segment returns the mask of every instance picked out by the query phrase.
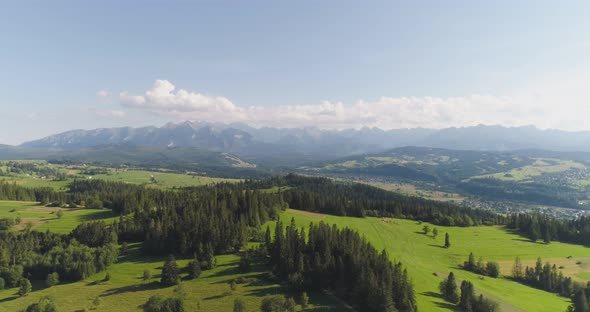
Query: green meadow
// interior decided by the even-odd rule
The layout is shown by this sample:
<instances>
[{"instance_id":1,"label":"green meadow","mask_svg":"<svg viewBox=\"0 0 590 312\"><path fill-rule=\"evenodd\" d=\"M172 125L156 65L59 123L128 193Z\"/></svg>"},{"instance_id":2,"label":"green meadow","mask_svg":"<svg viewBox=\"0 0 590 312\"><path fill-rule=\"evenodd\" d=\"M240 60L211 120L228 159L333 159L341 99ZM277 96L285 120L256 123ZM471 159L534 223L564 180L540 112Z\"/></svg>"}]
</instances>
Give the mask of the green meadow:
<instances>
[{"instance_id":1,"label":"green meadow","mask_svg":"<svg viewBox=\"0 0 590 312\"><path fill-rule=\"evenodd\" d=\"M153 187L166 188L179 187L200 186L223 182L238 182L238 179L232 179L216 178L176 173L157 172L138 170L111 170L106 174L99 174L92 177L92 178L110 181L115 181L136 184L144 184Z\"/></svg>"},{"instance_id":2,"label":"green meadow","mask_svg":"<svg viewBox=\"0 0 590 312\"><path fill-rule=\"evenodd\" d=\"M413 281L420 311L452 311L453 307L447 303L439 296L438 284L450 271L454 272L459 280L466 279L474 283L476 290L499 302L503 311L565 311L570 303L568 299L523 285L505 278L480 277L476 274L462 270L459 265L466 261L470 252L474 253L477 258L481 256L486 261L498 261L502 267L502 274L510 275L512 265L516 256L520 256L525 265L533 265L537 257L563 267L564 274L571 276L579 281L588 281L590 277L590 249L580 246L554 242L550 244L534 243L518 235L510 233L501 227L445 227L437 226L440 235L435 239L422 233L422 227L428 223L419 224L415 221L396 219L339 217L289 210L281 216L286 224L293 218L298 226L307 227L309 223L322 221L331 224L356 229L379 250L385 249L392 260L402 262L408 270ZM448 249L443 248L445 233L449 233L452 246ZM430 225L431 229L436 226Z\"/></svg>"},{"instance_id":3,"label":"green meadow","mask_svg":"<svg viewBox=\"0 0 590 312\"><path fill-rule=\"evenodd\" d=\"M106 272L96 274L83 281L58 285L47 289L39 282L33 284L33 292L22 298L17 297L15 288L0 291L0 312L9 312L22 310L46 296L53 298L61 311L82 311L86 310L101 311L141 311L141 307L151 295L175 296L175 287L163 287L159 285L159 280L164 258L140 255L140 244L130 244L128 254L120 256L119 262L107 269L111 277L110 281L103 281ZM259 311L262 300L267 295L283 294L290 295L281 285L268 280L265 273L269 269L262 265L254 265L251 272L243 274L238 271L239 258L237 255L222 255L217 257L218 266L211 270L204 271L197 280L185 280L181 283L185 293L186 311L232 311L235 298L241 298L246 302L247 311ZM310 311L348 311L342 306L338 302L325 295L310 294ZM249 280L245 283L237 284L236 289L231 291L230 282L239 277ZM142 279L144 270L150 270L152 279L145 284ZM180 268L186 267L189 259L182 259L177 261ZM100 297L100 305L96 307L92 304L96 297ZM181 277L187 277L184 272Z\"/></svg>"},{"instance_id":4,"label":"green meadow","mask_svg":"<svg viewBox=\"0 0 590 312\"><path fill-rule=\"evenodd\" d=\"M33 202L0 201L0 218L20 218L20 223L14 228L17 230L23 229L29 222L34 230L44 231L48 229L57 233L68 233L72 230L79 224L85 221L100 220L104 220L108 222L117 219L110 210L102 209L68 208L62 208L46 207ZM58 217L58 211L62 212L61 218Z\"/></svg>"},{"instance_id":5,"label":"green meadow","mask_svg":"<svg viewBox=\"0 0 590 312\"><path fill-rule=\"evenodd\" d=\"M453 307L442 299L438 293L438 284L450 271L454 272L459 280L467 279L474 283L477 291L499 302L503 311L565 311L569 303L568 299L523 285L505 278L482 277L463 270L459 267L471 252L487 261L493 260L501 264L502 274L509 275L515 257L520 256L525 265L533 265L537 257L560 266L565 274L581 282L590 281L590 250L585 247L554 242L550 244L534 243L501 227L472 227L466 228L437 226L440 235L435 239L422 233L422 228L426 223L400 219L339 217L293 210L288 210L280 216L286 224L293 218L299 227L308 227L310 222L323 222L356 229L378 249L385 249L393 261L401 261L408 270L413 281L420 311L453 311ZM60 284L51 288L44 288L42 281L34 283L34 291L27 297L17 299L16 288L0 291L0 311L17 311L45 296L52 296L63 311L80 311L91 308L93 299L100 296L101 302L96 311L141 311L141 306L151 295L158 294L169 296L174 294L174 287L163 288L157 284L164 257L151 257L140 254L140 244L131 244L128 253L120 256L119 262L108 269L112 279L102 283L105 271L80 282ZM199 279L182 282L187 295L186 303L189 311L231 311L234 299L239 297L245 300L249 311L258 311L263 297L270 294L289 294L286 289L266 277L267 267L261 264L255 265L252 272L245 274L238 273L239 256L235 255L220 255L217 268L204 272ZM95 219L115 220L107 210L48 208L32 203L2 201L0 205L0 217L18 217L32 223L35 230L67 233L81 222ZM338 301L324 294L310 294L313 311L348 311ZM249 278L248 283L240 284L232 292L229 283L239 277ZM151 272L152 281L146 284L140 279L146 269ZM445 233L450 233L451 246L448 250L442 247ZM185 267L189 259L179 259L179 267ZM60 209L64 211L62 218L57 218L56 213ZM267 226L274 227L275 222L269 222Z\"/></svg>"}]
</instances>

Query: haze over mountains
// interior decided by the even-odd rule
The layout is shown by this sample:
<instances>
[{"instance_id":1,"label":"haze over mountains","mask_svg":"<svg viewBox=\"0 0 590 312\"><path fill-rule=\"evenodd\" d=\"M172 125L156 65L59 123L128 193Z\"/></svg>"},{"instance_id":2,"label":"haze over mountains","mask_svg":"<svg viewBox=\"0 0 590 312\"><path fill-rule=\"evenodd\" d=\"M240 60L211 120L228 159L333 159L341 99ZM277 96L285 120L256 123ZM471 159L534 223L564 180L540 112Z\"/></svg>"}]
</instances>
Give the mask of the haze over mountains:
<instances>
[{"instance_id":1,"label":"haze over mountains","mask_svg":"<svg viewBox=\"0 0 590 312\"><path fill-rule=\"evenodd\" d=\"M574 132L555 130L542 130L531 126L519 127L483 126L439 129L405 129L383 130L376 128L337 130L322 130L315 128L255 128L242 124L201 123L188 121L180 123L169 123L161 127L152 126L139 128L124 127L87 130L74 130L24 143L19 147L51 149L75 149L124 143L145 146L172 147L194 147L213 151L234 153L249 156L268 153L272 149L322 157L344 156L379 151L402 146L417 146L467 150L502 151L524 149L537 149L559 151L590 151L590 131Z\"/></svg>"}]
</instances>

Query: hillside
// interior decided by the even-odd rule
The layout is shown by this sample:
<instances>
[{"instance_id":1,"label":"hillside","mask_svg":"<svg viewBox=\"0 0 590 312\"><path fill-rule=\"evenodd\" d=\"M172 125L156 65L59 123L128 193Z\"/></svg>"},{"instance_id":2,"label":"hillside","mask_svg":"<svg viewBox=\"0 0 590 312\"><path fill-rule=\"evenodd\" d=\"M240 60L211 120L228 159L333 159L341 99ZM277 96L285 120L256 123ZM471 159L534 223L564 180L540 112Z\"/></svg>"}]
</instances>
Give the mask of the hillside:
<instances>
[{"instance_id":1,"label":"hillside","mask_svg":"<svg viewBox=\"0 0 590 312\"><path fill-rule=\"evenodd\" d=\"M307 228L310 222L324 222L358 230L373 244L378 248L384 248L392 259L407 264L415 286L420 311L451 311L455 309L439 296L438 283L451 271L455 273L459 280L466 279L474 283L476 290L501 303L501 307L503 312L522 311L533 311L546 312L565 311L569 304L569 300L547 292L529 287L505 278L496 279L488 277L482 279L476 274L462 270L459 265L466 261L470 252L487 261L498 261L501 265L501 274L510 275L514 259L519 255L526 265L532 265L537 258L564 266L564 273L583 283L588 282L587 265L590 264L585 247L559 243L547 245L532 243L499 227L484 227L468 228L435 226L430 223L430 228L437 227L442 235L435 239L421 232L424 225L414 221L384 218L360 218L340 217L289 210L282 215L283 220L294 218L298 226ZM442 248L445 232L450 234L452 245L449 249Z\"/></svg>"},{"instance_id":2,"label":"hillside","mask_svg":"<svg viewBox=\"0 0 590 312\"><path fill-rule=\"evenodd\" d=\"M449 193L459 193L465 196L474 196L496 201L510 201L523 202L541 205L585 209L589 208L587 201L590 195L589 183L590 179L590 153L553 152L536 150L523 150L510 152L468 151L418 147L403 147L386 151L342 158L334 161L312 163L298 168L301 173L317 175L328 175L361 181L399 184L407 183L428 191L444 191Z\"/></svg>"}]
</instances>

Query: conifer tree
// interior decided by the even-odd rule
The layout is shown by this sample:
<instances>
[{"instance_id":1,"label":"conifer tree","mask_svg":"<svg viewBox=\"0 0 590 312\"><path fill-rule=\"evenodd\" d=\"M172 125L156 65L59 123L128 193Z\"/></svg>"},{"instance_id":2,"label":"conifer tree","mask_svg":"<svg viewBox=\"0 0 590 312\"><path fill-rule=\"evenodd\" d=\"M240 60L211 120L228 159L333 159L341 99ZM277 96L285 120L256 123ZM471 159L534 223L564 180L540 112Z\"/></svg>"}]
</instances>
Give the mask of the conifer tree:
<instances>
[{"instance_id":1,"label":"conifer tree","mask_svg":"<svg viewBox=\"0 0 590 312\"><path fill-rule=\"evenodd\" d=\"M162 269L161 279L161 283L166 286L169 286L176 285L180 282L178 269L177 264L175 258L171 255L167 261L165 263Z\"/></svg>"}]
</instances>

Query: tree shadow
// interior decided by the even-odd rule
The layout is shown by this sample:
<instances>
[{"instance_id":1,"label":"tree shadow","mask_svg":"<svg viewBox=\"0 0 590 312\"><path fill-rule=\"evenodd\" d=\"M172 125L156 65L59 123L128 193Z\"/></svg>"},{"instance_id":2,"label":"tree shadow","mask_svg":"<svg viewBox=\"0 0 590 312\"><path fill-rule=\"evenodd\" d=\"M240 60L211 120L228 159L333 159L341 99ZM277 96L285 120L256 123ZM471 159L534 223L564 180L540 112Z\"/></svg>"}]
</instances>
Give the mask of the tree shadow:
<instances>
[{"instance_id":1,"label":"tree shadow","mask_svg":"<svg viewBox=\"0 0 590 312\"><path fill-rule=\"evenodd\" d=\"M157 282L152 282L148 284L139 284L126 286L112 289L109 289L105 291L100 295L104 297L125 293L132 292L137 292L162 288L161 284Z\"/></svg>"},{"instance_id":2,"label":"tree shadow","mask_svg":"<svg viewBox=\"0 0 590 312\"><path fill-rule=\"evenodd\" d=\"M277 287L272 287L261 289L257 289L248 291L247 294L248 296L265 297L271 295L275 295L284 294L285 290L279 285L275 286Z\"/></svg>"},{"instance_id":3,"label":"tree shadow","mask_svg":"<svg viewBox=\"0 0 590 312\"><path fill-rule=\"evenodd\" d=\"M455 305L451 303L446 302L440 302L436 301L438 302L433 302L440 308L447 309L453 311L459 311L458 307ZM441 294L430 291L426 292L423 292L419 294L429 297L445 300L443 296Z\"/></svg>"},{"instance_id":4,"label":"tree shadow","mask_svg":"<svg viewBox=\"0 0 590 312\"><path fill-rule=\"evenodd\" d=\"M214 273L208 276L211 277L221 277L225 276L232 275L240 274L239 268L235 267L229 267L231 268L227 268Z\"/></svg>"},{"instance_id":5,"label":"tree shadow","mask_svg":"<svg viewBox=\"0 0 590 312\"><path fill-rule=\"evenodd\" d=\"M428 246L441 248L443 249L447 249L446 247L441 245L429 244Z\"/></svg>"},{"instance_id":6,"label":"tree shadow","mask_svg":"<svg viewBox=\"0 0 590 312\"><path fill-rule=\"evenodd\" d=\"M227 294L223 293L225 294L211 296L203 298L203 300L215 300L224 298L228 296L230 294Z\"/></svg>"},{"instance_id":7,"label":"tree shadow","mask_svg":"<svg viewBox=\"0 0 590 312\"><path fill-rule=\"evenodd\" d=\"M529 239L521 238L514 238L510 240L516 241L520 241L529 243L534 244L548 245L544 242L540 241L534 241L534 242Z\"/></svg>"},{"instance_id":8,"label":"tree shadow","mask_svg":"<svg viewBox=\"0 0 590 312\"><path fill-rule=\"evenodd\" d=\"M0 303L11 301L16 299L20 297L18 296L14 295L16 296L7 297L3 299L0 299Z\"/></svg>"},{"instance_id":9,"label":"tree shadow","mask_svg":"<svg viewBox=\"0 0 590 312\"><path fill-rule=\"evenodd\" d=\"M106 219L115 216L110 209L100 209L102 210L97 210L91 214L87 214L78 216L79 220L82 221L90 221Z\"/></svg>"}]
</instances>

